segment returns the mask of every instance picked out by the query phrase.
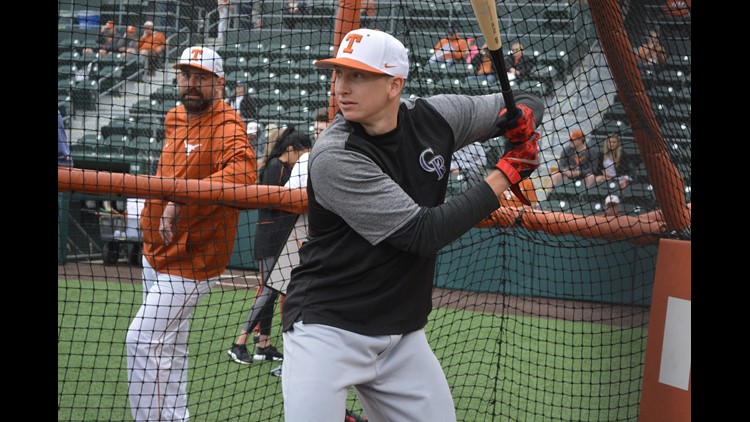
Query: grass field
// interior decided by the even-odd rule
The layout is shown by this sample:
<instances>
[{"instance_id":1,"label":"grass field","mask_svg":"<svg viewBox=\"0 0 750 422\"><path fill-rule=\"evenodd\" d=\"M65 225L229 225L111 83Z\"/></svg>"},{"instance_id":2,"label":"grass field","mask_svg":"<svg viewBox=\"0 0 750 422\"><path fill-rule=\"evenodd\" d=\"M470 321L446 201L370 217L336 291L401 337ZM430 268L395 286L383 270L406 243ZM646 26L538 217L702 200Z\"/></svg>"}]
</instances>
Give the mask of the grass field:
<instances>
[{"instance_id":1,"label":"grass field","mask_svg":"<svg viewBox=\"0 0 750 422\"><path fill-rule=\"evenodd\" d=\"M498 315L440 308L433 311L426 332L451 384L458 417L462 421L632 421L637 420L647 328L624 328L608 325L541 318ZM58 280L58 421L95 421L132 420L127 401L124 336L141 299L141 286L128 283ZM254 298L254 290L213 290L197 308L191 321L189 407L194 421L283 421L283 407L280 379L268 373L276 364L255 362L251 365L239 365L229 360L226 352ZM362 412L352 394L349 408ZM278 314L274 333L279 348Z\"/></svg>"}]
</instances>

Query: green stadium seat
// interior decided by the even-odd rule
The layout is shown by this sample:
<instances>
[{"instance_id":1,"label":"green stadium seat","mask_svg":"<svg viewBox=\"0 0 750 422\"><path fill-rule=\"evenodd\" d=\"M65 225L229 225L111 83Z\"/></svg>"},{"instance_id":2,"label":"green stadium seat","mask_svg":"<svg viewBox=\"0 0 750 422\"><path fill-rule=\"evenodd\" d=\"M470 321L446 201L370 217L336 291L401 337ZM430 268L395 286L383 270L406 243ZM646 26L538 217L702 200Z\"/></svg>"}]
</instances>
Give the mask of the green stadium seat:
<instances>
[{"instance_id":1,"label":"green stadium seat","mask_svg":"<svg viewBox=\"0 0 750 422\"><path fill-rule=\"evenodd\" d=\"M324 107L328 107L330 103L330 91L326 89L320 89L315 91L311 91L309 97L302 99L302 104L307 105L309 108L316 109Z\"/></svg>"},{"instance_id":2,"label":"green stadium seat","mask_svg":"<svg viewBox=\"0 0 750 422\"><path fill-rule=\"evenodd\" d=\"M227 58L224 62L224 72L227 73L249 70L248 61L246 57L240 56L235 56Z\"/></svg>"},{"instance_id":3,"label":"green stadium seat","mask_svg":"<svg viewBox=\"0 0 750 422\"><path fill-rule=\"evenodd\" d=\"M565 180L552 188L548 195L548 199L553 200L564 200L570 202L577 202L582 194L586 192L586 188L585 183L581 180Z\"/></svg>"},{"instance_id":4,"label":"green stadium seat","mask_svg":"<svg viewBox=\"0 0 750 422\"><path fill-rule=\"evenodd\" d=\"M634 205L638 205L647 210L652 210L656 208L656 201L652 185L648 183L631 183L622 191L622 195L620 197L623 202Z\"/></svg>"},{"instance_id":5,"label":"green stadium seat","mask_svg":"<svg viewBox=\"0 0 750 422\"><path fill-rule=\"evenodd\" d=\"M445 6L441 3L429 2L415 2L407 5L406 10L409 15L417 17L435 17L446 18L450 16L452 11L450 5Z\"/></svg>"},{"instance_id":6,"label":"green stadium seat","mask_svg":"<svg viewBox=\"0 0 750 422\"><path fill-rule=\"evenodd\" d=\"M71 95L73 110L77 112L77 110L83 110L85 111L97 109L98 89L98 83L95 79L86 81L74 82L71 89Z\"/></svg>"},{"instance_id":7,"label":"green stadium seat","mask_svg":"<svg viewBox=\"0 0 750 422\"><path fill-rule=\"evenodd\" d=\"M410 77L406 82L405 89L410 93L416 94L418 96L429 96L436 92L436 80L430 77Z\"/></svg>"},{"instance_id":8,"label":"green stadium seat","mask_svg":"<svg viewBox=\"0 0 750 422\"><path fill-rule=\"evenodd\" d=\"M101 127L100 131L104 138L108 138L114 135L124 135L131 136L132 132L135 127L135 118L131 117L123 117L119 118L114 118L107 124Z\"/></svg>"},{"instance_id":9,"label":"green stadium seat","mask_svg":"<svg viewBox=\"0 0 750 422\"><path fill-rule=\"evenodd\" d=\"M277 103L267 104L261 107L258 112L259 118L262 120L271 120L283 118L285 117L286 109L280 102L275 102Z\"/></svg>"},{"instance_id":10,"label":"green stadium seat","mask_svg":"<svg viewBox=\"0 0 750 422\"><path fill-rule=\"evenodd\" d=\"M545 85L542 81L536 80L524 80L518 84L518 90L530 92L540 97L544 97L546 93Z\"/></svg>"},{"instance_id":11,"label":"green stadium seat","mask_svg":"<svg viewBox=\"0 0 750 422\"><path fill-rule=\"evenodd\" d=\"M162 102L169 100L175 101L179 100L179 93L177 87L173 85L165 85L161 86L150 94L150 99Z\"/></svg>"},{"instance_id":12,"label":"green stadium seat","mask_svg":"<svg viewBox=\"0 0 750 422\"><path fill-rule=\"evenodd\" d=\"M435 93L456 94L461 94L462 92L461 88L462 82L465 78L448 77L444 77L436 80L435 87Z\"/></svg>"},{"instance_id":13,"label":"green stadium seat","mask_svg":"<svg viewBox=\"0 0 750 422\"><path fill-rule=\"evenodd\" d=\"M538 204L541 210L545 211L558 212L564 212L568 213L572 212L575 207L578 203L577 202L573 202L566 200L548 199L543 201L539 201Z\"/></svg>"},{"instance_id":14,"label":"green stadium seat","mask_svg":"<svg viewBox=\"0 0 750 422\"><path fill-rule=\"evenodd\" d=\"M58 66L67 65L81 66L84 62L84 58L80 51L71 50L69 51L65 51L58 55Z\"/></svg>"},{"instance_id":15,"label":"green stadium seat","mask_svg":"<svg viewBox=\"0 0 750 422\"><path fill-rule=\"evenodd\" d=\"M291 105L286 108L287 115L290 119L302 121L312 121L314 118L314 114L317 109L311 108L305 105Z\"/></svg>"},{"instance_id":16,"label":"green stadium seat","mask_svg":"<svg viewBox=\"0 0 750 422\"><path fill-rule=\"evenodd\" d=\"M309 88L297 86L290 86L282 91L280 99L281 104L288 108L290 108L295 105L299 105L307 108L304 102L307 97L309 96L312 91Z\"/></svg>"},{"instance_id":17,"label":"green stadium seat","mask_svg":"<svg viewBox=\"0 0 750 422\"><path fill-rule=\"evenodd\" d=\"M259 105L265 105L277 103L281 102L283 98L283 91L279 88L265 88L257 91L254 95L257 100Z\"/></svg>"}]
</instances>

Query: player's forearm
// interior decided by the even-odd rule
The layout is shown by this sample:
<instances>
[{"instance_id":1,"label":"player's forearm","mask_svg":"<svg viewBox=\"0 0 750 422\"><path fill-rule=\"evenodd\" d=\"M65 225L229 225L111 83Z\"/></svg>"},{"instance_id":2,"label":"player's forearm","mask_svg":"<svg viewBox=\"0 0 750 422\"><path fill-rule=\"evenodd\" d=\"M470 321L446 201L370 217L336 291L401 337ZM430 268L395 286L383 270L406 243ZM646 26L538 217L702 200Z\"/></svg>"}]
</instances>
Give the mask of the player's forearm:
<instances>
[{"instance_id":1,"label":"player's forearm","mask_svg":"<svg viewBox=\"0 0 750 422\"><path fill-rule=\"evenodd\" d=\"M482 183L478 183L460 195L454 196L447 202L433 208L422 208L418 214L403 227L388 238L387 242L397 248L423 256L435 255L440 249L454 241L489 215L499 207L498 196L510 186L506 177L499 171L493 171Z\"/></svg>"}]
</instances>

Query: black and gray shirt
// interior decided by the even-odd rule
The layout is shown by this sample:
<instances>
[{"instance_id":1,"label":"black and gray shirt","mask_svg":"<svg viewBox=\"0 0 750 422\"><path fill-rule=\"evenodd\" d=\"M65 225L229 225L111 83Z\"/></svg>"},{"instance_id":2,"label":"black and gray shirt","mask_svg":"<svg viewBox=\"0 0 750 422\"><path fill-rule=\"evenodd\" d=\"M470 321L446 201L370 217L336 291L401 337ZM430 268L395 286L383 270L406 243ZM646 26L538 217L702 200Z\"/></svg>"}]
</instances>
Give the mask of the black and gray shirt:
<instances>
[{"instance_id":1,"label":"black and gray shirt","mask_svg":"<svg viewBox=\"0 0 750 422\"><path fill-rule=\"evenodd\" d=\"M423 328L432 307L431 298L437 252L491 214L500 203L488 184L483 181L444 204L452 153L476 140L482 142L497 136L498 113L506 106L500 93L482 96L444 95L400 101L397 128L388 133L376 136L367 135L359 124L347 121L340 112L316 142L310 154L308 186L309 216L308 239L300 248L300 265L293 270L284 305L283 330L290 330L295 321L329 325L367 335L401 334ZM543 102L537 96L515 92L516 103L530 106L540 124L543 114Z\"/></svg>"}]
</instances>

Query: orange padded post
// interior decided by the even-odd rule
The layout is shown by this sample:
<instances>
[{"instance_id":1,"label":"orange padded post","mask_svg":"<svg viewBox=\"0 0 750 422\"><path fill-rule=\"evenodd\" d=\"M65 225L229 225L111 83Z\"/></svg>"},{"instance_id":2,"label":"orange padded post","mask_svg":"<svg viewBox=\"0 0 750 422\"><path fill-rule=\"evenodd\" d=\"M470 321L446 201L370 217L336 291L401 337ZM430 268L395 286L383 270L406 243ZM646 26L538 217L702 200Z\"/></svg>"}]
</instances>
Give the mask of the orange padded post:
<instances>
[{"instance_id":1,"label":"orange padded post","mask_svg":"<svg viewBox=\"0 0 750 422\"><path fill-rule=\"evenodd\" d=\"M639 422L683 422L691 420L691 269L691 242L665 239L660 242L656 266L646 348L646 355L640 405Z\"/></svg>"}]
</instances>

